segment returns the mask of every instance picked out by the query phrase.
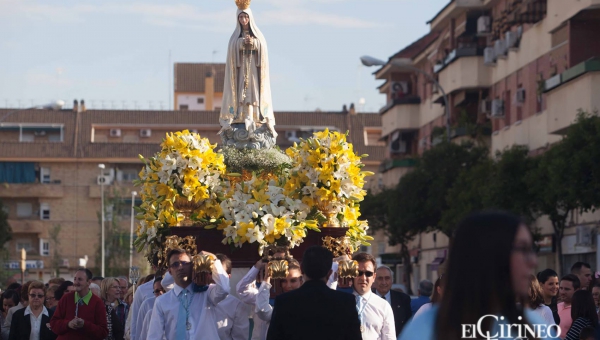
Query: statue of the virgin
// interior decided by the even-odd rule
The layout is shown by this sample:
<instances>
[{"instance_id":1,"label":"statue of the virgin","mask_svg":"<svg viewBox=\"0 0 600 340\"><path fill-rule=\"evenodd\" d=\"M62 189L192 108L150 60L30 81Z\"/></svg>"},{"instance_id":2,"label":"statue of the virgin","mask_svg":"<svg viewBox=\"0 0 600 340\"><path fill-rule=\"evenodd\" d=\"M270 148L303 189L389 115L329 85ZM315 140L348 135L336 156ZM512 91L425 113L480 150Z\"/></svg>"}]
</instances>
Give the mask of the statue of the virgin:
<instances>
[{"instance_id":1,"label":"statue of the virgin","mask_svg":"<svg viewBox=\"0 0 600 340\"><path fill-rule=\"evenodd\" d=\"M220 115L220 123L223 128L219 132L222 136L232 129L232 125L243 123L251 138L259 126L265 126L274 139L277 135L274 129L275 121L272 105L267 44L265 38L255 23L251 9L249 8L250 0L235 0L238 7L236 19L236 28L229 41L224 82L223 97L223 102Z\"/></svg>"}]
</instances>

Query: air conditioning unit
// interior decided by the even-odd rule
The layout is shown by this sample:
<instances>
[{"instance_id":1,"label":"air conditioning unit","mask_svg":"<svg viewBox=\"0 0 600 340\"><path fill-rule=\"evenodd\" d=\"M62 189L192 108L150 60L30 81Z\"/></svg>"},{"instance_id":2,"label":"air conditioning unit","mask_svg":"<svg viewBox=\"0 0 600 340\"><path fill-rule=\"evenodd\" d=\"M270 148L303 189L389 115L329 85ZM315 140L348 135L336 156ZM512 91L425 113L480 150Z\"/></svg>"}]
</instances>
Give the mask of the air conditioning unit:
<instances>
[{"instance_id":1,"label":"air conditioning unit","mask_svg":"<svg viewBox=\"0 0 600 340\"><path fill-rule=\"evenodd\" d=\"M496 65L496 61L495 48L493 47L488 47L484 49L484 64L490 66L494 66Z\"/></svg>"},{"instance_id":2,"label":"air conditioning unit","mask_svg":"<svg viewBox=\"0 0 600 340\"><path fill-rule=\"evenodd\" d=\"M402 154L406 153L407 147L406 141L402 141L401 134L398 130L392 134L389 144L390 151L391 153Z\"/></svg>"},{"instance_id":3,"label":"air conditioning unit","mask_svg":"<svg viewBox=\"0 0 600 340\"><path fill-rule=\"evenodd\" d=\"M484 114L487 114L491 112L492 106L492 102L489 100L482 100L480 103L480 112Z\"/></svg>"},{"instance_id":4,"label":"air conditioning unit","mask_svg":"<svg viewBox=\"0 0 600 340\"><path fill-rule=\"evenodd\" d=\"M495 99L492 101L491 110L491 115L489 115L493 118L504 118L505 114L504 113L504 101L501 99Z\"/></svg>"},{"instance_id":5,"label":"air conditioning unit","mask_svg":"<svg viewBox=\"0 0 600 340\"><path fill-rule=\"evenodd\" d=\"M487 35L490 33L491 29L491 17L487 16L482 16L478 18L477 23L477 34L480 35Z\"/></svg>"},{"instance_id":6,"label":"air conditioning unit","mask_svg":"<svg viewBox=\"0 0 600 340\"><path fill-rule=\"evenodd\" d=\"M151 137L151 129L141 129L140 132L140 137L146 138Z\"/></svg>"},{"instance_id":7,"label":"air conditioning unit","mask_svg":"<svg viewBox=\"0 0 600 340\"><path fill-rule=\"evenodd\" d=\"M100 185L110 185L112 181L112 180L111 176L104 175L100 175L98 176L97 177L97 184Z\"/></svg>"},{"instance_id":8,"label":"air conditioning unit","mask_svg":"<svg viewBox=\"0 0 600 340\"><path fill-rule=\"evenodd\" d=\"M510 50L518 50L518 44L519 38L517 33L516 32L508 31L510 32L506 32L505 39L506 43L506 47Z\"/></svg>"},{"instance_id":9,"label":"air conditioning unit","mask_svg":"<svg viewBox=\"0 0 600 340\"><path fill-rule=\"evenodd\" d=\"M515 101L517 104L521 104L525 103L526 95L526 90L523 88L518 88L515 94Z\"/></svg>"},{"instance_id":10,"label":"air conditioning unit","mask_svg":"<svg viewBox=\"0 0 600 340\"><path fill-rule=\"evenodd\" d=\"M296 142L296 143L300 142L300 140L297 136L296 131L286 131L285 134L286 138L291 142Z\"/></svg>"},{"instance_id":11,"label":"air conditioning unit","mask_svg":"<svg viewBox=\"0 0 600 340\"><path fill-rule=\"evenodd\" d=\"M496 40L494 46L494 51L496 58L498 58L505 59L507 56L507 52L506 41L502 39L498 40Z\"/></svg>"},{"instance_id":12,"label":"air conditioning unit","mask_svg":"<svg viewBox=\"0 0 600 340\"><path fill-rule=\"evenodd\" d=\"M579 246L591 246L593 243L593 229L589 226L577 226L576 233L576 245Z\"/></svg>"},{"instance_id":13,"label":"air conditioning unit","mask_svg":"<svg viewBox=\"0 0 600 340\"><path fill-rule=\"evenodd\" d=\"M110 134L109 132L110 137L121 137L121 129L110 129Z\"/></svg>"}]
</instances>

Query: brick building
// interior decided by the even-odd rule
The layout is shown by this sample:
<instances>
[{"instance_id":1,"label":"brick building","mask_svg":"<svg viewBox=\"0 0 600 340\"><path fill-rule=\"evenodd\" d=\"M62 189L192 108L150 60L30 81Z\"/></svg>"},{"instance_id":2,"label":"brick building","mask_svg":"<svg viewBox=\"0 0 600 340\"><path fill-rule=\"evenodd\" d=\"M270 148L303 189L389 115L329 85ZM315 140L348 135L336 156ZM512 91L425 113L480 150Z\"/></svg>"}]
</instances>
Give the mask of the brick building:
<instances>
[{"instance_id":1,"label":"brick building","mask_svg":"<svg viewBox=\"0 0 600 340\"><path fill-rule=\"evenodd\" d=\"M104 183L107 206L106 220L114 220L117 227L112 240L121 245L118 250L125 253L115 265L121 269L119 274L124 275L129 264L129 235L131 216L132 182L137 176L142 164L137 155L151 156L159 150L159 145L166 132L188 129L199 133L214 143L221 142L216 133L220 128L216 111L114 111L90 110L85 112L40 110L0 110L0 184L0 199L9 215L9 222L13 231L13 240L6 245L10 256L8 266L17 270L21 247L27 250L28 268L26 279L49 279L55 266L60 267L61 275L71 277L72 269L79 267L79 259L88 257L87 267L100 274L98 259L100 240L101 183ZM349 137L359 154L370 154L364 161L367 170L376 172L384 155L384 148L378 140L381 133L381 116L374 114L354 114L335 112L280 112L275 114L277 119L278 145L284 149L299 139L326 128L350 132ZM50 235L55 225L61 225L58 263L53 262L56 248ZM142 264L141 256L136 255L133 263ZM375 179L366 184L371 187L379 185ZM105 164L105 169L99 169L98 164ZM106 221L107 230L111 225Z\"/></svg>"},{"instance_id":2,"label":"brick building","mask_svg":"<svg viewBox=\"0 0 600 340\"><path fill-rule=\"evenodd\" d=\"M384 81L378 91L387 95L387 104L380 111L383 129L382 136L388 145L386 159L379 175L386 186L394 185L414 164L412 158L440 141L444 136L446 126L445 105L450 108L451 139L456 142L467 137L468 128L476 126L481 133L481 141L490 147L492 153L516 144L528 146L533 154L539 153L561 139L561 134L574 120L579 109L592 111L600 109L600 45L596 37L600 30L600 0L452 0L429 21L430 32L420 39L389 58L388 63L376 71L375 77ZM420 278L436 279L439 262L445 257L448 240L442 234L429 233L418 236L411 246L414 256L413 286ZM589 261L594 269L599 262L595 244L581 244L577 233L590 234L599 219L599 215L587 214L571 217L577 228L568 228L562 241L566 267L577 261ZM539 268L556 267L558 259L552 251L552 229L548 219L542 218L536 222L542 233L546 251L539 255ZM435 77L448 95L448 102L424 75L391 63L397 58ZM395 248L382 244L381 251L394 252ZM405 281L398 269L397 282Z\"/></svg>"}]
</instances>

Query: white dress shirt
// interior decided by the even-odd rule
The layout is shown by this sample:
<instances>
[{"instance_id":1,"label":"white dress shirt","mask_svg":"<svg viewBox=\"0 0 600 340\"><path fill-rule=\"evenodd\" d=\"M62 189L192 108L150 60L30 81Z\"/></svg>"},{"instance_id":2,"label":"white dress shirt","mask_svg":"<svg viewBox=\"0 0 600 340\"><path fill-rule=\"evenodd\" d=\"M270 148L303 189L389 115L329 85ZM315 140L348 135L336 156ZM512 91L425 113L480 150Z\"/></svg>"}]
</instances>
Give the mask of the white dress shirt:
<instances>
[{"instance_id":1,"label":"white dress shirt","mask_svg":"<svg viewBox=\"0 0 600 340\"><path fill-rule=\"evenodd\" d=\"M152 295L152 297L145 299L141 305L138 314L136 322L135 320L137 333L141 336L137 338L141 340L147 338L143 336L144 332L144 321L147 315L151 316L156 297ZM148 331L146 328L146 333Z\"/></svg>"},{"instance_id":2,"label":"white dress shirt","mask_svg":"<svg viewBox=\"0 0 600 340\"><path fill-rule=\"evenodd\" d=\"M269 322L265 321L268 312L266 310L260 317L257 312L257 297L259 294L259 290L256 286L256 277L259 272L260 271L253 266L243 278L238 283L236 287L236 291L241 301L247 304L254 306L253 311L253 319L254 325L251 340L265 340L268 330ZM266 286L267 284L263 282L260 288L270 290L270 285ZM270 320L270 312L268 315L268 320ZM268 303L268 297L267 299L267 305Z\"/></svg>"},{"instance_id":3,"label":"white dress shirt","mask_svg":"<svg viewBox=\"0 0 600 340\"><path fill-rule=\"evenodd\" d=\"M376 290L377 294L375 295L377 295L384 299L391 305L391 294L389 290L384 296L380 296L382 295Z\"/></svg>"},{"instance_id":4,"label":"white dress shirt","mask_svg":"<svg viewBox=\"0 0 600 340\"><path fill-rule=\"evenodd\" d=\"M212 277L215 283L210 285L207 291L198 293L191 293L192 288L192 284L185 288L180 287L176 283L172 290L156 298L153 308L147 339L154 340L162 340L164 335L167 339L176 339L177 325L177 321L179 317L185 318L185 315L179 315L180 303L179 297L185 290L189 290L191 295L189 307L189 317L190 329L186 330L186 339L205 339L209 340L218 339L219 337L216 325L216 305L225 299L229 293L229 278L222 266L220 260L214 261Z\"/></svg>"},{"instance_id":5,"label":"white dress shirt","mask_svg":"<svg viewBox=\"0 0 600 340\"><path fill-rule=\"evenodd\" d=\"M244 303L234 296L229 294L225 299L218 304L216 310L216 319L219 337L222 340L248 340L249 332L249 328L250 306Z\"/></svg>"},{"instance_id":6,"label":"white dress shirt","mask_svg":"<svg viewBox=\"0 0 600 340\"><path fill-rule=\"evenodd\" d=\"M130 333L130 340L142 340L137 336L141 333L137 328L137 320L139 313L140 308L142 303L148 298L153 297L153 286L154 280L149 280L151 281L146 282L138 287L136 289L130 312L128 313L132 314Z\"/></svg>"},{"instance_id":7,"label":"white dress shirt","mask_svg":"<svg viewBox=\"0 0 600 340\"><path fill-rule=\"evenodd\" d=\"M362 336L363 340L389 340L396 339L396 335L393 311L389 303L377 295L369 291L365 294L359 297L357 292L353 292L357 298L357 308L360 317L360 311L362 311Z\"/></svg>"},{"instance_id":8,"label":"white dress shirt","mask_svg":"<svg viewBox=\"0 0 600 340\"><path fill-rule=\"evenodd\" d=\"M24 312L24 316L30 315L31 330L30 335L30 340L39 340L40 338L40 332L42 319L42 315L47 315L45 316L49 317L49 314L45 306L42 306L43 308L42 312L36 318L35 316L32 312L30 306L27 306Z\"/></svg>"}]
</instances>

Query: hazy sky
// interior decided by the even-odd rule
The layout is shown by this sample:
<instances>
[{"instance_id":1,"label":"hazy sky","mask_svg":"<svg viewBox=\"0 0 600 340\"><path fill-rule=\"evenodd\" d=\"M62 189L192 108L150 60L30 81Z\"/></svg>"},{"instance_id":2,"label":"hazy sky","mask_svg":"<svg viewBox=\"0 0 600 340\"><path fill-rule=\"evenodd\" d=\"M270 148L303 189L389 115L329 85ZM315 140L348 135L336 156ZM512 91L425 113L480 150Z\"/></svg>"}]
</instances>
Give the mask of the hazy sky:
<instances>
[{"instance_id":1,"label":"hazy sky","mask_svg":"<svg viewBox=\"0 0 600 340\"><path fill-rule=\"evenodd\" d=\"M227 42L234 29L236 8L233 0L146 0L142 1L116 0L91 1L87 0L0 0L0 107L30 107L61 98L70 106L74 98L85 99L88 106L111 108L134 108L134 102L142 109L167 107L172 89L172 65L176 62L225 62ZM258 26L268 41L274 107L276 111L333 110L340 110L343 104L365 99L365 111L375 112L384 104L385 99L375 88L382 83L370 75L375 69L360 66L359 56L366 54L385 59L428 32L427 22L450 0L254 0L251 6Z\"/></svg>"}]
</instances>

